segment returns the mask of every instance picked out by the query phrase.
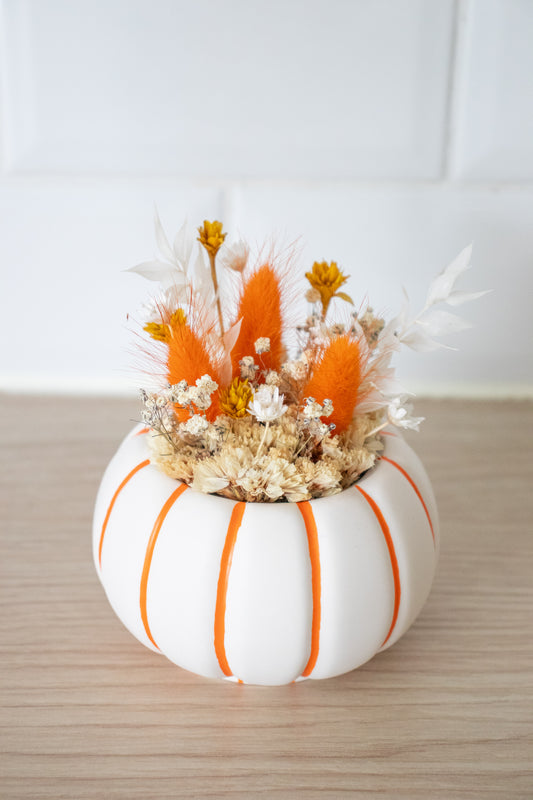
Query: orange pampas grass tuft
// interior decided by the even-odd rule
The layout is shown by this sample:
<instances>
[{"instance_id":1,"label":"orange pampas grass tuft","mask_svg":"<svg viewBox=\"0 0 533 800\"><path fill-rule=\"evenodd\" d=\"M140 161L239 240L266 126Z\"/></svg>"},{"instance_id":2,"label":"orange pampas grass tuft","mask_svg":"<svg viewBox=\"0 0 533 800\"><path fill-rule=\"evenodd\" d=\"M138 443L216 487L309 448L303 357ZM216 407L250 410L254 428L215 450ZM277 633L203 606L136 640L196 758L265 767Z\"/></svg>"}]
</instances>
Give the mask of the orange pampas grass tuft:
<instances>
[{"instance_id":1,"label":"orange pampas grass tuft","mask_svg":"<svg viewBox=\"0 0 533 800\"><path fill-rule=\"evenodd\" d=\"M168 380L170 384L175 384L184 379L190 385L194 385L197 379L207 374L215 381L220 384L219 370L209 352L204 341L186 322L173 331L173 335L168 342ZM205 412L208 420L212 423L220 412L217 392L212 396L212 404ZM176 408L176 413L181 422L189 417L189 413L184 409Z\"/></svg>"},{"instance_id":2,"label":"orange pampas grass tuft","mask_svg":"<svg viewBox=\"0 0 533 800\"><path fill-rule=\"evenodd\" d=\"M325 347L318 351L317 359L310 378L303 389L302 397L313 397L321 405L325 399L331 399L333 406L333 413L322 421L336 424L335 434L344 432L350 424L358 398L363 373L361 351L358 341L347 335L342 335L331 340Z\"/></svg>"},{"instance_id":3,"label":"orange pampas grass tuft","mask_svg":"<svg viewBox=\"0 0 533 800\"><path fill-rule=\"evenodd\" d=\"M234 376L238 376L240 372L239 361L246 356L256 357L254 343L259 338L266 337L270 338L270 351L261 354L261 365L264 369L279 370L284 356L284 348L282 340L283 331L282 300L279 275L270 264L265 264L257 269L246 281L240 298L236 320L242 319L239 336L232 352L232 367Z\"/></svg>"},{"instance_id":4,"label":"orange pampas grass tuft","mask_svg":"<svg viewBox=\"0 0 533 800\"><path fill-rule=\"evenodd\" d=\"M151 322L143 327L153 340L164 343L166 352L164 356L152 352L151 357L161 363L166 381L173 386L183 380L190 386L194 386L197 380L207 374L220 385L223 354L213 343L214 322L210 320L208 312L198 300L191 295L188 302L188 314L180 308L173 312L165 305L157 304L161 323ZM220 413L219 402L219 390L212 395L212 405L205 411L207 419L212 423ZM189 410L176 407L175 411L179 421L186 421L190 415Z\"/></svg>"}]
</instances>

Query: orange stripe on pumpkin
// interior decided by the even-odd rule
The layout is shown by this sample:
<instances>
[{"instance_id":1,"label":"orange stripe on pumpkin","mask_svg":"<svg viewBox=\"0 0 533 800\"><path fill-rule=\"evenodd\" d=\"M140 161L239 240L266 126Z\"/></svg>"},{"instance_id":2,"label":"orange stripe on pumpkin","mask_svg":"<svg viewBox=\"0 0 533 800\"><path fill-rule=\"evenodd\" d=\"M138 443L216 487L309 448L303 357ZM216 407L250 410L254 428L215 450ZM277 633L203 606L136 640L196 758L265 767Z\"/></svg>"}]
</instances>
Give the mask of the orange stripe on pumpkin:
<instances>
[{"instance_id":1,"label":"orange stripe on pumpkin","mask_svg":"<svg viewBox=\"0 0 533 800\"><path fill-rule=\"evenodd\" d=\"M379 507L373 498L368 495L361 487L356 484L355 488L360 492L371 507L379 523L387 544L392 569L394 585L394 605L392 621L388 632L381 646L382 648L390 637L394 629L398 617L401 594L401 589L399 569L393 542L388 525Z\"/></svg>"},{"instance_id":2,"label":"orange stripe on pumpkin","mask_svg":"<svg viewBox=\"0 0 533 800\"><path fill-rule=\"evenodd\" d=\"M398 469L403 476L405 477L412 487L419 499L423 507L428 520L434 544L435 544L435 536L432 521L428 509L420 491L412 478L403 467L393 460L383 455L381 459L389 463Z\"/></svg>"},{"instance_id":3,"label":"orange stripe on pumpkin","mask_svg":"<svg viewBox=\"0 0 533 800\"><path fill-rule=\"evenodd\" d=\"M217 589L214 626L214 641L215 651L221 670L227 678L233 675L227 660L225 648L225 620L227 591L230 569L238 531L241 525L246 505L246 502L239 502L234 505L228 528L222 554Z\"/></svg>"},{"instance_id":4,"label":"orange stripe on pumpkin","mask_svg":"<svg viewBox=\"0 0 533 800\"><path fill-rule=\"evenodd\" d=\"M149 427L145 427L135 433L134 436L139 436L147 433L151 430L150 429Z\"/></svg>"},{"instance_id":5,"label":"orange stripe on pumpkin","mask_svg":"<svg viewBox=\"0 0 533 800\"><path fill-rule=\"evenodd\" d=\"M182 484L171 494L162 507L154 525L147 546L141 579L140 588L140 607L141 617L147 636L155 647L159 648L152 636L148 622L147 609L147 589L150 570L155 545L164 521L174 503L188 488L187 484Z\"/></svg>"},{"instance_id":6,"label":"orange stripe on pumpkin","mask_svg":"<svg viewBox=\"0 0 533 800\"><path fill-rule=\"evenodd\" d=\"M119 495L122 490L130 480L138 471L151 463L150 462L149 458L136 466L126 477L121 483L114 494L112 498L103 523L99 544L98 556L100 568L102 565L102 550L104 538L106 530L112 510Z\"/></svg>"},{"instance_id":7,"label":"orange stripe on pumpkin","mask_svg":"<svg viewBox=\"0 0 533 800\"><path fill-rule=\"evenodd\" d=\"M306 529L311 564L312 580L312 591L313 607L312 624L311 647L310 655L307 664L302 673L302 677L308 677L314 669L318 657L319 649L320 630L321 620L321 571L317 527L311 505L308 501L302 501L297 504L303 518Z\"/></svg>"}]
</instances>

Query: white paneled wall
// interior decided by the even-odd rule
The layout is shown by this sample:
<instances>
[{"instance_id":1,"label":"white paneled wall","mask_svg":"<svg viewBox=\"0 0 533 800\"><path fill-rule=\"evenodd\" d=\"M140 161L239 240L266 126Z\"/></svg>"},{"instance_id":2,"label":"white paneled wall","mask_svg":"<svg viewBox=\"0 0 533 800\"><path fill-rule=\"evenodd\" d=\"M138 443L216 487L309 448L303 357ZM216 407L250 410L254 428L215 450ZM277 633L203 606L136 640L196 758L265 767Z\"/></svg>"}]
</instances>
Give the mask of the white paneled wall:
<instances>
[{"instance_id":1,"label":"white paneled wall","mask_svg":"<svg viewBox=\"0 0 533 800\"><path fill-rule=\"evenodd\" d=\"M474 0L464 27L465 44L463 81L458 102L462 105L457 121L460 145L457 149L455 177L465 179L524 182L533 180L533 3L528 0Z\"/></svg>"},{"instance_id":2,"label":"white paneled wall","mask_svg":"<svg viewBox=\"0 0 533 800\"><path fill-rule=\"evenodd\" d=\"M376 307L392 313L400 305L402 285L419 305L430 280L466 243L475 240L475 268L464 280L465 288L494 288L494 292L464 311L476 327L456 337L460 352L402 356L398 362L407 387L433 393L515 395L533 392L532 318L533 264L533 2L527 0L214 0L0 0L0 263L1 287L0 388L107 392L138 384L129 312L134 312L151 286L121 270L154 254L152 215L155 202L170 233L187 217L193 223L215 217L259 243L273 235L285 242L301 237L301 270L317 259L337 259L351 276L349 292L360 301L368 295Z\"/></svg>"},{"instance_id":3,"label":"white paneled wall","mask_svg":"<svg viewBox=\"0 0 533 800\"><path fill-rule=\"evenodd\" d=\"M453 14L452 0L395 2L389 0L317 2L277 0L236 0L223 6L215 0L189 2L134 0L75 0L5 0L5 11L9 105L6 121L7 164L15 170L90 170L133 173L157 173L189 178L436 178L440 171Z\"/></svg>"}]
</instances>

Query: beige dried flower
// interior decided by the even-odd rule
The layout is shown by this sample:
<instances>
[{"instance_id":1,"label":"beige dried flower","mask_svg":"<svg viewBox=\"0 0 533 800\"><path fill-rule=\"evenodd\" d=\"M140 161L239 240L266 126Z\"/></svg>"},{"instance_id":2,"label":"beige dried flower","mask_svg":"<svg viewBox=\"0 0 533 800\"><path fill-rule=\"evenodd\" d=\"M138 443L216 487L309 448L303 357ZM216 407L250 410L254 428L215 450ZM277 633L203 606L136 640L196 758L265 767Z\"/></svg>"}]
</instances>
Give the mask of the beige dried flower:
<instances>
[{"instance_id":1,"label":"beige dried flower","mask_svg":"<svg viewBox=\"0 0 533 800\"><path fill-rule=\"evenodd\" d=\"M371 307L368 307L363 314L358 317L358 321L363 331L368 344L371 350L377 346L379 337L385 326L385 319L375 316Z\"/></svg>"},{"instance_id":2,"label":"beige dried flower","mask_svg":"<svg viewBox=\"0 0 533 800\"><path fill-rule=\"evenodd\" d=\"M333 459L323 459L313 464L313 474L311 479L308 483L308 489L313 497L319 497L328 496L340 492L342 488L341 486L342 474L338 466Z\"/></svg>"},{"instance_id":3,"label":"beige dried flower","mask_svg":"<svg viewBox=\"0 0 533 800\"><path fill-rule=\"evenodd\" d=\"M198 436L205 432L210 425L205 417L196 414L191 416L188 420L180 425L180 429L194 436Z\"/></svg>"},{"instance_id":4,"label":"beige dried flower","mask_svg":"<svg viewBox=\"0 0 533 800\"><path fill-rule=\"evenodd\" d=\"M321 295L318 289L311 287L306 291L305 297L308 302L313 304L321 301Z\"/></svg>"},{"instance_id":5,"label":"beige dried flower","mask_svg":"<svg viewBox=\"0 0 533 800\"><path fill-rule=\"evenodd\" d=\"M327 400L321 405L309 398L307 404L309 417L299 412L296 403L265 424L260 425L250 416L235 418L222 415L212 424L201 414L194 414L182 424L172 415L177 393L186 393L188 405L204 391L210 393L217 385L209 376L202 376L192 388L182 382L151 395L144 393L145 413L152 419L153 431L150 436L151 460L166 474L206 493L215 493L240 501L274 502L283 500L296 502L333 494L351 485L363 472L372 467L382 446L380 436L372 432L387 415L383 410L359 416L353 426L340 437L332 435L330 427L321 420L332 406ZM283 377L274 372L268 374L272 383L263 385L256 390L256 400L267 394L269 410L276 414L283 409L282 397L276 384Z\"/></svg>"},{"instance_id":6,"label":"beige dried flower","mask_svg":"<svg viewBox=\"0 0 533 800\"><path fill-rule=\"evenodd\" d=\"M246 380L253 381L259 368L259 366L255 364L254 358L251 356L244 356L239 362L240 370L240 374L241 380L246 381Z\"/></svg>"},{"instance_id":7,"label":"beige dried flower","mask_svg":"<svg viewBox=\"0 0 533 800\"><path fill-rule=\"evenodd\" d=\"M313 397L308 397L303 400L305 404L302 411L304 417L308 419L318 419L322 414L322 407Z\"/></svg>"},{"instance_id":8,"label":"beige dried flower","mask_svg":"<svg viewBox=\"0 0 533 800\"><path fill-rule=\"evenodd\" d=\"M265 384L272 386L281 386L281 377L278 372L274 371L275 370L271 370L266 373L265 380Z\"/></svg>"},{"instance_id":9,"label":"beige dried flower","mask_svg":"<svg viewBox=\"0 0 533 800\"><path fill-rule=\"evenodd\" d=\"M302 381L307 378L309 366L308 365L307 359L302 358L297 360L291 360L282 365L282 372L286 373L291 379L298 381Z\"/></svg>"},{"instance_id":10,"label":"beige dried flower","mask_svg":"<svg viewBox=\"0 0 533 800\"><path fill-rule=\"evenodd\" d=\"M197 463L194 469L194 479L191 485L192 490L206 493L215 493L225 488L228 484L229 480L218 460L214 458L210 458Z\"/></svg>"},{"instance_id":11,"label":"beige dried flower","mask_svg":"<svg viewBox=\"0 0 533 800\"><path fill-rule=\"evenodd\" d=\"M270 351L270 338L266 337L261 337L256 340L254 344L255 352L258 354L266 353Z\"/></svg>"}]
</instances>

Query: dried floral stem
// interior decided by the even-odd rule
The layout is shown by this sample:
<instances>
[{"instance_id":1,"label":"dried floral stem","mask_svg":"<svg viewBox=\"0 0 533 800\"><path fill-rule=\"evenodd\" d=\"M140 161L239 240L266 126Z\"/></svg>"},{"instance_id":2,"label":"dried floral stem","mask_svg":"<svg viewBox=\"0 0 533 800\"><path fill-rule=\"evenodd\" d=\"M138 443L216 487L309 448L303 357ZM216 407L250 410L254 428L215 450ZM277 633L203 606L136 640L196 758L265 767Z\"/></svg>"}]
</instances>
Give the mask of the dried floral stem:
<instances>
[{"instance_id":1,"label":"dried floral stem","mask_svg":"<svg viewBox=\"0 0 533 800\"><path fill-rule=\"evenodd\" d=\"M387 419L386 421L381 424L372 429L372 430L365 435L365 440L376 434L382 430L389 425L389 420Z\"/></svg>"},{"instance_id":2,"label":"dried floral stem","mask_svg":"<svg viewBox=\"0 0 533 800\"><path fill-rule=\"evenodd\" d=\"M222 312L220 299L218 287L218 283L216 271L216 255L212 253L209 253L209 258L211 271L211 275L215 294L220 330L220 335L223 336L224 334L224 330Z\"/></svg>"},{"instance_id":3,"label":"dried floral stem","mask_svg":"<svg viewBox=\"0 0 533 800\"><path fill-rule=\"evenodd\" d=\"M255 457L256 461L259 457L263 446L270 426L270 422L268 420L265 425L264 431Z\"/></svg>"},{"instance_id":4,"label":"dried floral stem","mask_svg":"<svg viewBox=\"0 0 533 800\"><path fill-rule=\"evenodd\" d=\"M309 436L307 439L302 442L300 446L294 453L294 458L298 457L301 452L306 449L307 445L311 442L313 437Z\"/></svg>"}]
</instances>

